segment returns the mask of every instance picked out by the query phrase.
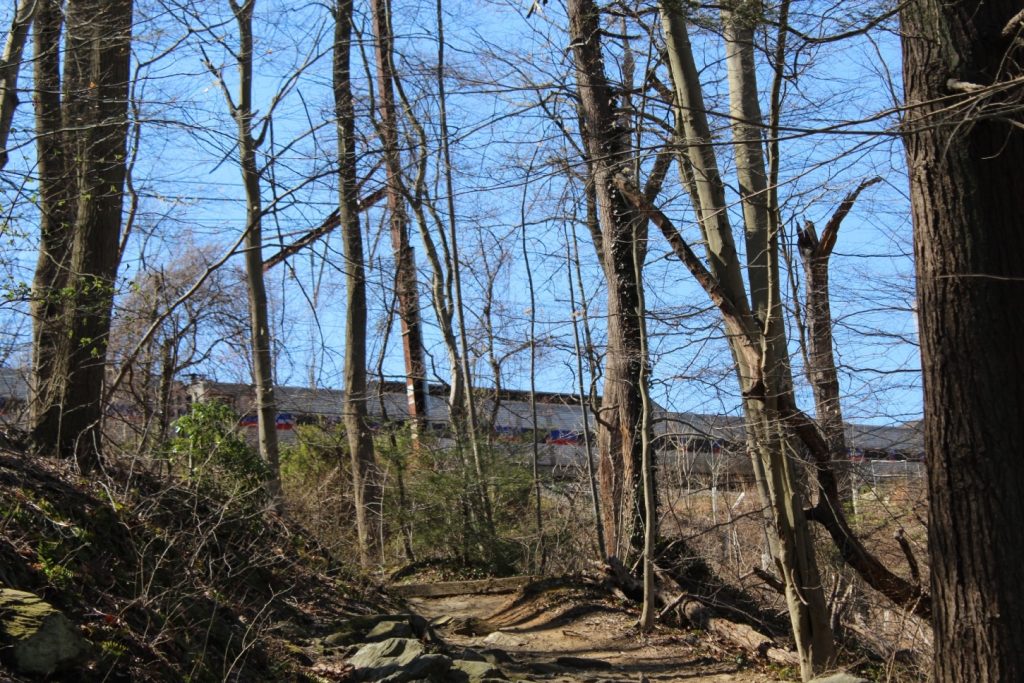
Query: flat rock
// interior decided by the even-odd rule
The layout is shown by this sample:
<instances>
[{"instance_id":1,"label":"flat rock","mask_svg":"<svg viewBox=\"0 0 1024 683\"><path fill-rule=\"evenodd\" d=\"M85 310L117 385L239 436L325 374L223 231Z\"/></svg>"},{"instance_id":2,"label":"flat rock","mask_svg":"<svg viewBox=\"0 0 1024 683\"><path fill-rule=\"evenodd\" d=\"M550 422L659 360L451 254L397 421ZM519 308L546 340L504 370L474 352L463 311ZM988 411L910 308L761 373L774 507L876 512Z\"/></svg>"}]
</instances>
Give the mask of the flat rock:
<instances>
[{"instance_id":1,"label":"flat rock","mask_svg":"<svg viewBox=\"0 0 1024 683\"><path fill-rule=\"evenodd\" d=\"M452 681L461 681L467 683L480 683L486 680L508 680L502 671L488 662L484 661L454 660L452 663L452 668L448 675L450 676Z\"/></svg>"},{"instance_id":2,"label":"flat rock","mask_svg":"<svg viewBox=\"0 0 1024 683\"><path fill-rule=\"evenodd\" d=\"M405 639L413 637L414 633L411 625L406 620L396 621L381 621L375 626L362 638L363 642L372 643L397 638Z\"/></svg>"},{"instance_id":3,"label":"flat rock","mask_svg":"<svg viewBox=\"0 0 1024 683\"><path fill-rule=\"evenodd\" d=\"M51 605L32 593L3 588L0 592L0 641L6 657L15 670L28 675L46 676L70 667L81 659L88 651L88 644L74 625L67 617Z\"/></svg>"},{"instance_id":4,"label":"flat rock","mask_svg":"<svg viewBox=\"0 0 1024 683\"><path fill-rule=\"evenodd\" d=\"M496 646L501 648L516 647L521 647L523 644L523 639L513 634L501 631L496 631L483 638L482 642L492 646Z\"/></svg>"},{"instance_id":5,"label":"flat rock","mask_svg":"<svg viewBox=\"0 0 1024 683\"><path fill-rule=\"evenodd\" d=\"M464 648L457 655L453 655L454 659L475 662L485 662L490 661L477 650L470 648Z\"/></svg>"},{"instance_id":6,"label":"flat rock","mask_svg":"<svg viewBox=\"0 0 1024 683\"><path fill-rule=\"evenodd\" d=\"M325 648L330 649L342 647L358 643L377 642L393 638L419 638L429 643L438 643L439 639L426 619L418 615L405 613L357 616L338 622L334 627L335 631L320 641Z\"/></svg>"},{"instance_id":7,"label":"flat rock","mask_svg":"<svg viewBox=\"0 0 1024 683\"><path fill-rule=\"evenodd\" d=\"M443 655L426 653L423 646L417 639L393 638L379 642L365 645L348 661L354 667L353 678L359 681L376 681L392 683L421 680L444 680L451 665L451 660Z\"/></svg>"},{"instance_id":8,"label":"flat rock","mask_svg":"<svg viewBox=\"0 0 1024 683\"><path fill-rule=\"evenodd\" d=\"M504 650L496 648L486 648L479 651L479 654L487 661L493 664L505 664L512 663L516 660Z\"/></svg>"},{"instance_id":9,"label":"flat rock","mask_svg":"<svg viewBox=\"0 0 1024 683\"><path fill-rule=\"evenodd\" d=\"M526 664L531 673L546 675L555 674L566 674L571 670L552 662L530 662Z\"/></svg>"}]
</instances>

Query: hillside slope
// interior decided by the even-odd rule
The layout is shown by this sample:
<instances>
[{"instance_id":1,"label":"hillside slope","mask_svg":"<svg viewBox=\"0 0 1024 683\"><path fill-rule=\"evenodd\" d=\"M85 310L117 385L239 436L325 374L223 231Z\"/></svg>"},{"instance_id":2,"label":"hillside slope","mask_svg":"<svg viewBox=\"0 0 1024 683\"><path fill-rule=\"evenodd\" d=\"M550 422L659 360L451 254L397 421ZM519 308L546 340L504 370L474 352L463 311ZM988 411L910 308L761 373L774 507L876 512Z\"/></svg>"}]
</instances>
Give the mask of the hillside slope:
<instances>
[{"instance_id":1,"label":"hillside slope","mask_svg":"<svg viewBox=\"0 0 1024 683\"><path fill-rule=\"evenodd\" d=\"M292 523L241 498L224 498L119 465L87 479L75 474L67 463L0 449L0 588L30 592L64 613L87 641L87 654L49 680L88 681L280 681L324 680L331 667L315 662L308 645L347 617L379 611L388 601L348 575ZM19 681L7 647L1 654L0 681Z\"/></svg>"}]
</instances>

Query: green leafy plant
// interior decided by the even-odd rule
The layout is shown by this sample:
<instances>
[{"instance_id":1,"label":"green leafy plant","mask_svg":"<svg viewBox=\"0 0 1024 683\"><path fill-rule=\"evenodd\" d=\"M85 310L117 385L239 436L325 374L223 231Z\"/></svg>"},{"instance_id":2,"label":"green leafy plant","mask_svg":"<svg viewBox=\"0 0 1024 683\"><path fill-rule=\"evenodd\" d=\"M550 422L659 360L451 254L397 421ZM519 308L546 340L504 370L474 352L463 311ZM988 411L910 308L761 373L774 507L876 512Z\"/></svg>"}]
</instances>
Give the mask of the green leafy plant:
<instances>
[{"instance_id":1,"label":"green leafy plant","mask_svg":"<svg viewBox=\"0 0 1024 683\"><path fill-rule=\"evenodd\" d=\"M60 541L43 540L39 542L36 552L38 560L37 566L53 586L62 589L66 589L72 585L76 573L64 565L64 557L58 557L62 545Z\"/></svg>"},{"instance_id":2,"label":"green leafy plant","mask_svg":"<svg viewBox=\"0 0 1024 683\"><path fill-rule=\"evenodd\" d=\"M236 431L238 419L229 406L215 401L194 404L190 412L173 423L177 434L170 444L170 458L175 465L184 467L189 479L202 486L210 486L226 494L251 494L260 495L269 476L269 470L254 448L249 445Z\"/></svg>"}]
</instances>

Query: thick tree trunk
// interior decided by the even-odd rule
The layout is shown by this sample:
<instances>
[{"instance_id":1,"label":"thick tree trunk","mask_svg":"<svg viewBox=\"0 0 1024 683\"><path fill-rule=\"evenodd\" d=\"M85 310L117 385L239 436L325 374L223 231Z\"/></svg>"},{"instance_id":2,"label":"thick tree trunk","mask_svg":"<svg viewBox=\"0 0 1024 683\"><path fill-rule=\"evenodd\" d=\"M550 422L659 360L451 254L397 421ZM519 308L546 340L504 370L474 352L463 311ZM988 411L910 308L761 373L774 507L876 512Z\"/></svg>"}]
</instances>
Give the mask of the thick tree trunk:
<instances>
[{"instance_id":1,"label":"thick tree trunk","mask_svg":"<svg viewBox=\"0 0 1024 683\"><path fill-rule=\"evenodd\" d=\"M335 7L335 36L333 64L333 81L338 143L339 177L339 217L344 246L347 300L346 304L344 391L343 416L351 459L357 533L359 540L361 564L365 567L380 554L370 517L371 508L380 509L380 497L373 443L367 423L366 336L367 312L365 269L357 192L354 103L351 82L351 62L353 4L351 0L341 0Z\"/></svg>"},{"instance_id":2,"label":"thick tree trunk","mask_svg":"<svg viewBox=\"0 0 1024 683\"><path fill-rule=\"evenodd\" d=\"M1024 630L1019 625L1024 609L1024 469L1020 447L1024 442L1024 318L1018 313L1024 306L1024 229L1024 136L1020 106L1022 8L1019 0L962 1L915 0L902 8L904 77L908 109L904 126L911 185L925 405L925 446L929 473L931 581L934 608L935 681L1024 681Z\"/></svg>"},{"instance_id":3,"label":"thick tree trunk","mask_svg":"<svg viewBox=\"0 0 1024 683\"><path fill-rule=\"evenodd\" d=\"M60 49L63 23L61 4L58 0L40 0L34 32L34 99L36 124L37 170L39 178L40 240L39 254L34 278L31 311L33 321L31 423L36 449L50 453L57 451L60 438L63 398L66 368L62 370L56 366L69 351L62 348L68 335L61 333L61 312L63 307L60 292L65 291L68 280L67 260L72 228L74 185L66 144L61 105Z\"/></svg>"},{"instance_id":4,"label":"thick tree trunk","mask_svg":"<svg viewBox=\"0 0 1024 683\"><path fill-rule=\"evenodd\" d=\"M94 467L101 455L102 393L118 256L124 182L132 7L131 0L69 2L64 9L66 28L63 84L58 71L58 51L61 22L60 2L40 0L36 31L37 120L41 218L40 256L34 283L34 382L32 434L37 451L76 458L83 469Z\"/></svg>"},{"instance_id":5,"label":"thick tree trunk","mask_svg":"<svg viewBox=\"0 0 1024 683\"><path fill-rule=\"evenodd\" d=\"M414 251L409 239L408 215L402 185L403 172L393 82L393 42L390 0L371 0L378 85L377 101L379 135L382 143L387 184L387 197L392 245L395 258L395 281L406 368L407 404L414 441L418 436L427 417L426 367L424 357L417 274Z\"/></svg>"},{"instance_id":6,"label":"thick tree trunk","mask_svg":"<svg viewBox=\"0 0 1024 683\"><path fill-rule=\"evenodd\" d=\"M640 223L646 221L615 188L612 178L619 172L629 173L632 165L630 131L622 126L615 112L617 98L606 78L601 49L599 11L592 0L570 0L568 7L571 42L575 61L581 117L585 123L585 144L592 171L592 180L600 218L602 263L608 287L608 335L604 378L604 390L598 430L599 460L599 477L607 552L623 557L638 557L642 549L645 508L641 473L642 451L640 436L642 404L639 390L643 357L640 341L640 323L637 295L641 286L633 253L634 236Z\"/></svg>"}]
</instances>

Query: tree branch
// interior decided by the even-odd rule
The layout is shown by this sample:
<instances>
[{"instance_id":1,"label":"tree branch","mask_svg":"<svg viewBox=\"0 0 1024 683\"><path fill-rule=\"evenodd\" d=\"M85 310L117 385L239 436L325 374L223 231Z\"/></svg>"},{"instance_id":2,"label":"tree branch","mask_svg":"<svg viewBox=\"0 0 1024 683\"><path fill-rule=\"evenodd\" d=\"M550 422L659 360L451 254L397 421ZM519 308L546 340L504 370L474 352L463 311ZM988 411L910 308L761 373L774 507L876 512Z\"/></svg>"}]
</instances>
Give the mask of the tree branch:
<instances>
[{"instance_id":1,"label":"tree branch","mask_svg":"<svg viewBox=\"0 0 1024 683\"><path fill-rule=\"evenodd\" d=\"M295 241L264 260L263 270L267 271L335 229L339 224L339 213L336 208L324 220L319 226L311 230ZM359 200L357 207L360 212L374 205L386 195L386 188L381 188L371 194Z\"/></svg>"}]
</instances>

